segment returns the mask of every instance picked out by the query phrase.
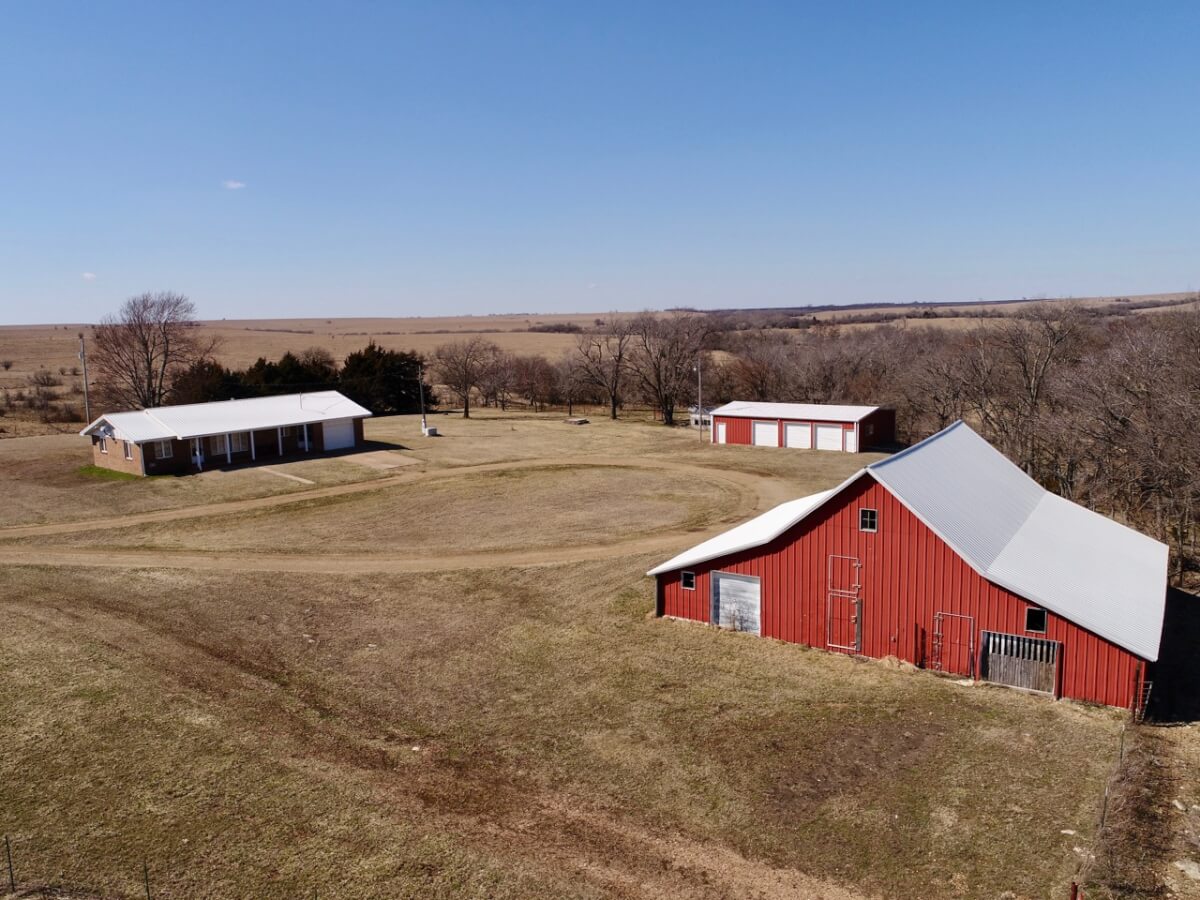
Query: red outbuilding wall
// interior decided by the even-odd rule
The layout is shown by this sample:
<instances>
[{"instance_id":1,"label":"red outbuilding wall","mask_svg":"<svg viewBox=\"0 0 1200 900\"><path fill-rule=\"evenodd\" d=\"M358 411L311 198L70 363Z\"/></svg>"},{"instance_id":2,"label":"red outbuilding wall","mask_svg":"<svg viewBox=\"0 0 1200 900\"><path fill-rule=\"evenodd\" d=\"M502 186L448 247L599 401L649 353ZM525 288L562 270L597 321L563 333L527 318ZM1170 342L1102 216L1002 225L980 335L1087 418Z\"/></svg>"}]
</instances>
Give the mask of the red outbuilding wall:
<instances>
[{"instance_id":1,"label":"red outbuilding wall","mask_svg":"<svg viewBox=\"0 0 1200 900\"><path fill-rule=\"evenodd\" d=\"M735 445L749 445L753 443L752 422L775 421L778 433L777 444L783 448L785 437L785 425L791 423L805 423L811 425L839 425L845 432L856 429L856 423L822 419L787 419L768 416L745 417L720 415L713 417L713 438L715 442L718 424L726 425L725 443ZM858 438L857 453L879 446L889 446L895 443L895 411L881 408L869 414L857 424Z\"/></svg>"},{"instance_id":2,"label":"red outbuilding wall","mask_svg":"<svg viewBox=\"0 0 1200 900\"><path fill-rule=\"evenodd\" d=\"M921 666L930 665L935 613L970 616L977 665L983 630L1024 636L1026 600L987 581L869 474L864 475L810 517L767 545L695 566L695 590L683 590L678 570L658 576L659 614L708 622L711 614L711 572L719 571L761 578L761 636L826 648L830 556L853 557L861 562L861 655L877 658L892 655ZM1047 610L1046 633L1029 636L1061 641L1058 691L1065 697L1122 707L1132 706L1144 667L1139 657ZM874 533L859 531L859 509L878 510L878 530Z\"/></svg>"}]
</instances>

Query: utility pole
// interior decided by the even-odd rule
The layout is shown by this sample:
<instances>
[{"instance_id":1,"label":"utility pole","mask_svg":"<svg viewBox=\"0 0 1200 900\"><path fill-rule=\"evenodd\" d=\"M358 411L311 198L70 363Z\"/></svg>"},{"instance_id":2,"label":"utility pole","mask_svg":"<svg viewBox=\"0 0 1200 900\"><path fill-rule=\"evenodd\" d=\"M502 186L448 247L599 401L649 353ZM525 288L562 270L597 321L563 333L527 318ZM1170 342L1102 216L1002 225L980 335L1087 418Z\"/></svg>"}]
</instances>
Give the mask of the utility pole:
<instances>
[{"instance_id":1,"label":"utility pole","mask_svg":"<svg viewBox=\"0 0 1200 900\"><path fill-rule=\"evenodd\" d=\"M418 362L418 388L421 416L421 430L423 435L428 436L428 431L424 401L423 382L423 363Z\"/></svg>"},{"instance_id":2,"label":"utility pole","mask_svg":"<svg viewBox=\"0 0 1200 900\"><path fill-rule=\"evenodd\" d=\"M704 417L702 397L702 374L700 357L698 357L694 368L697 374L697 384L698 388L697 401L698 430L701 442L704 440Z\"/></svg>"},{"instance_id":3,"label":"utility pole","mask_svg":"<svg viewBox=\"0 0 1200 900\"><path fill-rule=\"evenodd\" d=\"M90 406L90 398L85 341L83 331L78 334L80 345L78 356L82 363L82 370L83 386L85 409L85 419L89 425L92 421Z\"/></svg>"}]
</instances>

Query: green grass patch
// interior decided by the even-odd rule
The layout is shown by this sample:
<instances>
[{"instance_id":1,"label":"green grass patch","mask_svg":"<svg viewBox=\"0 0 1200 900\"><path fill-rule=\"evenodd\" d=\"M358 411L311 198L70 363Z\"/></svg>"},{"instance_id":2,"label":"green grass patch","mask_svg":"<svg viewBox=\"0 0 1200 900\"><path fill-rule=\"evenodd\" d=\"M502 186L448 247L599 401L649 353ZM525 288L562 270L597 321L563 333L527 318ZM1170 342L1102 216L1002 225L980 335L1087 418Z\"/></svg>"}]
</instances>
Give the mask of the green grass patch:
<instances>
[{"instance_id":1,"label":"green grass patch","mask_svg":"<svg viewBox=\"0 0 1200 900\"><path fill-rule=\"evenodd\" d=\"M86 464L77 470L82 477L102 481L136 481L141 480L144 477L91 464Z\"/></svg>"}]
</instances>

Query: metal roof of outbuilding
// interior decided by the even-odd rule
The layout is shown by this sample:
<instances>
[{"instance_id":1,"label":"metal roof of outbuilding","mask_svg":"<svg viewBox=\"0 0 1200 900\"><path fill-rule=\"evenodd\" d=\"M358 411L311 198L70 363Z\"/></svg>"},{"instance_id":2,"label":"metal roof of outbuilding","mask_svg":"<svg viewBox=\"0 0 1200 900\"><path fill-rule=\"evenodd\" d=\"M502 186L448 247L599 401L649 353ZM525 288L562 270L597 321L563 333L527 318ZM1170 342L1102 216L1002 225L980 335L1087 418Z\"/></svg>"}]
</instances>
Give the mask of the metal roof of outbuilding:
<instances>
[{"instance_id":1,"label":"metal roof of outbuilding","mask_svg":"<svg viewBox=\"0 0 1200 900\"><path fill-rule=\"evenodd\" d=\"M1157 659L1165 607L1168 553L1167 545L1044 490L963 422L959 422L894 456L867 466L834 490L785 504L689 550L647 574L656 575L767 543L793 527L856 479L869 473L983 577L1151 661ZM780 512L794 503L793 515Z\"/></svg>"},{"instance_id":2,"label":"metal roof of outbuilding","mask_svg":"<svg viewBox=\"0 0 1200 900\"><path fill-rule=\"evenodd\" d=\"M809 421L824 421L850 423L858 422L879 408L875 406L864 406L829 404L785 403L734 401L712 410L712 415L746 418L791 419Z\"/></svg>"},{"instance_id":3,"label":"metal roof of outbuilding","mask_svg":"<svg viewBox=\"0 0 1200 900\"><path fill-rule=\"evenodd\" d=\"M81 435L90 435L106 423L121 437L136 442L167 439L186 439L221 434L317 423L337 419L370 417L373 413L336 391L321 391L285 395L151 408L139 411L105 414L81 431Z\"/></svg>"}]
</instances>

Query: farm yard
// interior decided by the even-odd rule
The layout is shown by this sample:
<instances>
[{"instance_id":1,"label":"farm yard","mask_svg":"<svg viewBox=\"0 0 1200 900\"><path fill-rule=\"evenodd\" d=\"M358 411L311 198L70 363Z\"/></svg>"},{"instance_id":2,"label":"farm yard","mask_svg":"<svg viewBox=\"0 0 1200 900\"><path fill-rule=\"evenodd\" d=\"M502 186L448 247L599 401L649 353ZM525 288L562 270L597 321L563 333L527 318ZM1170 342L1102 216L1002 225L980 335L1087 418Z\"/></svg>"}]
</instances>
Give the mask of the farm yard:
<instances>
[{"instance_id":1,"label":"farm yard","mask_svg":"<svg viewBox=\"0 0 1200 900\"><path fill-rule=\"evenodd\" d=\"M146 862L157 896L490 897L1064 897L1073 878L1105 897L1131 869L1102 864L1132 859L1147 895L1167 881L1183 897L1190 881L1170 864L1188 845L1146 847L1136 859L1116 835L1098 833L1106 786L1117 769L1125 719L1119 711L1044 699L655 617L653 587L643 572L684 547L781 501L833 486L874 456L701 445L695 432L627 420L570 428L555 416L482 411L469 420L437 417L444 438L423 439L416 416L367 420L373 466L346 456L172 478L114 480L79 471L88 454L79 437L63 435L0 442L0 611L0 718L8 729L0 766L0 808L20 880L133 897ZM1161 737L1151 794L1156 809L1200 801L1192 728ZM1116 822L1137 837L1140 780L1125 772Z\"/></svg>"}]
</instances>

